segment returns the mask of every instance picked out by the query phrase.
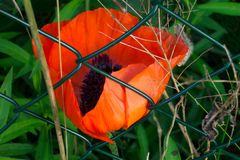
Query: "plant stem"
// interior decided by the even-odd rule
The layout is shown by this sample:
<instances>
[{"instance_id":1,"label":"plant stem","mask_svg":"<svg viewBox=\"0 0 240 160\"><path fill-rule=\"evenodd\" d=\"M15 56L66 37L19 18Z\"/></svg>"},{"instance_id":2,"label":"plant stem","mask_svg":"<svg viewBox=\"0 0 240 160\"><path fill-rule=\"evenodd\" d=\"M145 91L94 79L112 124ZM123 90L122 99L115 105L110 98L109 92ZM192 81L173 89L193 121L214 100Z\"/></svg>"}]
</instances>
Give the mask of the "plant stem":
<instances>
[{"instance_id":1,"label":"plant stem","mask_svg":"<svg viewBox=\"0 0 240 160\"><path fill-rule=\"evenodd\" d=\"M186 139L190 149L191 153L193 153L194 156L197 157L199 156L199 152L198 154L197 150L194 145L188 133L186 126L181 126L183 125L179 124L178 125L181 131L184 136L185 140ZM174 108L175 108L173 104L171 103L169 103L169 106L172 113L174 113ZM166 98L170 98L169 97L166 91L163 93ZM179 114L177 113L176 112L176 117L179 118L180 118Z\"/></svg>"},{"instance_id":2,"label":"plant stem","mask_svg":"<svg viewBox=\"0 0 240 160\"><path fill-rule=\"evenodd\" d=\"M117 156L119 156L118 148L116 142L112 143L114 144L108 144L108 146L111 151L111 153ZM111 139L112 136L113 138L112 133L109 132L108 135Z\"/></svg>"},{"instance_id":3,"label":"plant stem","mask_svg":"<svg viewBox=\"0 0 240 160\"><path fill-rule=\"evenodd\" d=\"M38 29L30 0L23 0L26 13L30 27L31 33L33 37L34 43L36 46L38 54L42 69L43 73L44 79L46 83L47 88L50 100L50 102L53 114L54 121L56 132L58 142L60 153L61 158L62 160L66 160L65 150L63 141L62 134L60 126L60 122L58 114L58 110L55 98L52 82L50 76L50 75L44 53L39 36L38 31Z\"/></svg>"}]
</instances>

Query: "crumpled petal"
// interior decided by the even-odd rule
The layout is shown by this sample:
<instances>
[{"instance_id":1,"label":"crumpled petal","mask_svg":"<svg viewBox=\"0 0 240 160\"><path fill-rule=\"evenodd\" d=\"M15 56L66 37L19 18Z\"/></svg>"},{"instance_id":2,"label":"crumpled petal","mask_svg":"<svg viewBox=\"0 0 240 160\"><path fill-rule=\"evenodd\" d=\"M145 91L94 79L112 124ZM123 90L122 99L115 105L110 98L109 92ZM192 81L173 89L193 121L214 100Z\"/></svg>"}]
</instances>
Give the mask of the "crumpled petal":
<instances>
[{"instance_id":1,"label":"crumpled petal","mask_svg":"<svg viewBox=\"0 0 240 160\"><path fill-rule=\"evenodd\" d=\"M160 66L157 62L154 62L154 63L150 65L141 72L136 75L135 77L130 80L128 84L133 86L133 87L137 88L152 98L155 103L158 101L162 94L170 78L170 72L165 70L164 66ZM129 89L126 89L126 121L124 127L125 128L127 129L129 127L148 113L150 111L147 109L148 103L149 103L147 99Z\"/></svg>"},{"instance_id":2,"label":"crumpled petal","mask_svg":"<svg viewBox=\"0 0 240 160\"><path fill-rule=\"evenodd\" d=\"M156 102L159 100L170 78L170 72L176 65L182 61L189 49L186 43L180 37L176 37L168 32L152 27L142 26L131 35L113 47L103 53L107 54L113 62L113 64L120 64L123 69L112 73L112 75L129 84L137 88L151 97ZM80 90L84 77L89 71L88 67L82 66L80 70L70 79L66 81L63 85L55 90L56 97L60 106L67 116L73 123L77 127L85 133L95 138L109 142L113 142L107 136L107 132L115 131L121 128L127 128L147 114L150 111L147 109L148 101L136 93L111 80L106 78L103 91L95 107L84 116L81 115L78 99L81 91ZM134 26L138 22L137 18L128 13L123 13L114 9L110 9L111 14L103 8L100 8L95 10L82 13L78 15L72 20L61 22L61 39L79 51L83 57L103 47L116 39L127 31L121 26L124 26L127 30ZM41 39L50 71L51 77L54 83L58 82L61 78L60 73L60 60L58 50L58 43L55 43L41 35ZM77 66L76 61L76 56L68 50L61 46L62 64L62 70L63 76L71 72ZM57 36L57 23L45 25L42 29L54 36ZM36 55L36 50L33 43L33 49Z\"/></svg>"},{"instance_id":3,"label":"crumpled petal","mask_svg":"<svg viewBox=\"0 0 240 160\"><path fill-rule=\"evenodd\" d=\"M93 132L101 134L105 134L108 132L114 131L119 129L123 127L126 121L126 103L125 105L126 97L126 88L115 82L109 79L105 79L104 89L97 104L95 108L86 114L83 118L83 124L86 129L90 131L95 131ZM133 64L124 68L119 71L113 73L112 75L117 78L127 83L130 80L136 75L144 69L147 67L143 64Z\"/></svg>"}]
</instances>

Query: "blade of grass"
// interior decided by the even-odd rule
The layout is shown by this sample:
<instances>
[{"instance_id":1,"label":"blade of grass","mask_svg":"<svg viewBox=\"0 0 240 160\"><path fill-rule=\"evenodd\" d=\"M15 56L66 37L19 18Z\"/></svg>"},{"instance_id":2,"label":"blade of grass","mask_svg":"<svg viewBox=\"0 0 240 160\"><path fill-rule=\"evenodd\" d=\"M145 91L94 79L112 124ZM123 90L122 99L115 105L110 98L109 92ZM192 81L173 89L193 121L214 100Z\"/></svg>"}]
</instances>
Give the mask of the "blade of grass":
<instances>
[{"instance_id":1,"label":"blade of grass","mask_svg":"<svg viewBox=\"0 0 240 160\"><path fill-rule=\"evenodd\" d=\"M208 16L207 16L203 18L204 20L200 23L202 24L198 24L206 28L214 30L219 33L223 33L221 34L227 33L226 29L222 26L216 21L210 17Z\"/></svg>"},{"instance_id":2,"label":"blade of grass","mask_svg":"<svg viewBox=\"0 0 240 160\"><path fill-rule=\"evenodd\" d=\"M238 156L236 153L232 153L228 151L223 150L219 150L219 153L222 155L229 157L230 159L239 160L240 160L239 154Z\"/></svg>"},{"instance_id":3,"label":"blade of grass","mask_svg":"<svg viewBox=\"0 0 240 160\"><path fill-rule=\"evenodd\" d=\"M82 5L84 5L84 2L86 1L82 0L73 0L71 1L64 6L60 11L60 14L61 20L68 20L74 17L76 13L77 12L79 7ZM57 22L58 21L58 17L56 15L53 21L53 22Z\"/></svg>"},{"instance_id":4,"label":"blade of grass","mask_svg":"<svg viewBox=\"0 0 240 160\"><path fill-rule=\"evenodd\" d=\"M173 138L170 136L169 138L168 145L168 149L165 156L164 160L181 160L181 157L179 152L178 147ZM164 140L164 144L166 144L166 137Z\"/></svg>"},{"instance_id":5,"label":"blade of grass","mask_svg":"<svg viewBox=\"0 0 240 160\"><path fill-rule=\"evenodd\" d=\"M4 132L0 135L0 144L7 142L16 138L30 131L31 131L44 124L45 123L41 121L36 119L28 118L30 119L18 121L13 124Z\"/></svg>"},{"instance_id":6,"label":"blade of grass","mask_svg":"<svg viewBox=\"0 0 240 160\"><path fill-rule=\"evenodd\" d=\"M22 143L8 143L0 145L0 155L5 156L15 156L24 155L30 153L34 151L34 146L32 144Z\"/></svg>"},{"instance_id":7,"label":"blade of grass","mask_svg":"<svg viewBox=\"0 0 240 160\"><path fill-rule=\"evenodd\" d=\"M210 3L206 3L204 4L198 5L198 8L196 8L200 11L216 13L227 15L234 16L240 16L240 4L236 2L208 2Z\"/></svg>"},{"instance_id":8,"label":"blade of grass","mask_svg":"<svg viewBox=\"0 0 240 160\"><path fill-rule=\"evenodd\" d=\"M138 124L140 125L136 126L137 139L139 144L139 155L140 153L139 158L141 158L143 160L145 160L149 151L149 144L147 135L145 129L142 124Z\"/></svg>"},{"instance_id":9,"label":"blade of grass","mask_svg":"<svg viewBox=\"0 0 240 160\"><path fill-rule=\"evenodd\" d=\"M28 63L28 62L30 58L30 57L29 53L24 50L24 49L13 43L7 40L0 38L0 52L1 52L20 62L24 63Z\"/></svg>"},{"instance_id":10,"label":"blade of grass","mask_svg":"<svg viewBox=\"0 0 240 160\"><path fill-rule=\"evenodd\" d=\"M33 85L35 90L39 92L40 94L41 88L42 77L40 63L38 61L34 63L34 65L32 69L31 76L30 76L32 79Z\"/></svg>"},{"instance_id":11,"label":"blade of grass","mask_svg":"<svg viewBox=\"0 0 240 160\"><path fill-rule=\"evenodd\" d=\"M6 157L0 156L0 159L3 160L15 160L17 159L16 158ZM19 159L19 158L16 160L24 160L25 159Z\"/></svg>"},{"instance_id":12,"label":"blade of grass","mask_svg":"<svg viewBox=\"0 0 240 160\"><path fill-rule=\"evenodd\" d=\"M24 65L23 66L20 70L19 69L15 77L16 78L22 77L24 75L30 72L31 72L32 68L32 65L29 63L28 63Z\"/></svg>"},{"instance_id":13,"label":"blade of grass","mask_svg":"<svg viewBox=\"0 0 240 160\"><path fill-rule=\"evenodd\" d=\"M7 58L1 58L0 61L0 67L3 68L9 68L14 67L12 68L17 68L22 66L22 63L20 62L18 62L14 59L10 57L5 57Z\"/></svg>"},{"instance_id":14,"label":"blade of grass","mask_svg":"<svg viewBox=\"0 0 240 160\"><path fill-rule=\"evenodd\" d=\"M12 88L13 74L13 70L12 67L6 76L4 80L0 89L0 93L3 93L10 97L11 97L12 93ZM0 128L2 128L7 122L10 110L10 104L5 101L4 99L0 99Z\"/></svg>"},{"instance_id":15,"label":"blade of grass","mask_svg":"<svg viewBox=\"0 0 240 160\"><path fill-rule=\"evenodd\" d=\"M19 33L21 32L1 32L0 34L0 38L8 40L13 38L21 34Z\"/></svg>"},{"instance_id":16,"label":"blade of grass","mask_svg":"<svg viewBox=\"0 0 240 160\"><path fill-rule=\"evenodd\" d=\"M53 159L53 153L51 153L52 149L52 144L51 146L50 139L48 129L49 127L47 125L43 125L40 130L40 136L38 140L35 156L35 159L38 160L47 159L45 160L49 159Z\"/></svg>"},{"instance_id":17,"label":"blade of grass","mask_svg":"<svg viewBox=\"0 0 240 160\"><path fill-rule=\"evenodd\" d=\"M196 43L194 47L194 51L192 52L196 53L191 55L195 57L193 58L196 58L196 56L203 52L212 46L212 43L210 42L206 39L202 39L197 43ZM211 34L211 38L212 37L218 40L227 32L221 31L216 31L218 32L213 32L215 33Z\"/></svg>"}]
</instances>

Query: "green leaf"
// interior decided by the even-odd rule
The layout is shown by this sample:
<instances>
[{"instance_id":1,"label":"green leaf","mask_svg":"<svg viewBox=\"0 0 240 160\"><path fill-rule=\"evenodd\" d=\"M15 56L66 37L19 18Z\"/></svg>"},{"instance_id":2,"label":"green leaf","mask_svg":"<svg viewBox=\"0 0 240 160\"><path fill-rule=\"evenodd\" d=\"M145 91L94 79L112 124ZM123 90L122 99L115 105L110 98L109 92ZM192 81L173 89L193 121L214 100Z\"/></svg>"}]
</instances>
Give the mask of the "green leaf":
<instances>
[{"instance_id":1,"label":"green leaf","mask_svg":"<svg viewBox=\"0 0 240 160\"><path fill-rule=\"evenodd\" d=\"M24 63L28 63L30 58L30 54L24 50L24 49L13 43L7 40L0 38L0 52L1 52L7 55L20 62Z\"/></svg>"},{"instance_id":2,"label":"green leaf","mask_svg":"<svg viewBox=\"0 0 240 160\"><path fill-rule=\"evenodd\" d=\"M170 135L167 148L167 151L164 159L167 160L181 160L180 154L178 148L177 144L175 143L174 139L170 138L172 137ZM164 140L164 145L166 142L166 137Z\"/></svg>"},{"instance_id":3,"label":"green leaf","mask_svg":"<svg viewBox=\"0 0 240 160\"><path fill-rule=\"evenodd\" d=\"M3 68L11 68L9 67L17 68L22 66L22 63L21 62L17 62L17 61L10 57L5 57L7 58L0 58L0 67Z\"/></svg>"},{"instance_id":4,"label":"green leaf","mask_svg":"<svg viewBox=\"0 0 240 160\"><path fill-rule=\"evenodd\" d=\"M3 160L26 160L24 159L15 158L9 157L4 157L0 156L0 159Z\"/></svg>"},{"instance_id":5,"label":"green leaf","mask_svg":"<svg viewBox=\"0 0 240 160\"><path fill-rule=\"evenodd\" d=\"M203 20L199 25L200 25L206 28L211 29L215 31L223 33L227 33L226 29L223 27L217 22L208 16L206 17L204 17Z\"/></svg>"},{"instance_id":6,"label":"green leaf","mask_svg":"<svg viewBox=\"0 0 240 160\"><path fill-rule=\"evenodd\" d=\"M204 65L206 68L206 69L208 72L209 73L213 72L213 68L210 67L204 60L200 59L199 58L196 62L191 65L192 69L196 71L200 72L201 75L203 75L207 74L206 73L203 67ZM224 85L221 83L214 83L220 94L224 94L226 93ZM207 82L205 83L206 87L206 88L211 89L216 92L216 90L212 83L211 82ZM215 80L220 80L219 76L216 76L212 77L213 82ZM201 76L203 77L205 76ZM196 70L197 69L199 70Z\"/></svg>"},{"instance_id":7,"label":"green leaf","mask_svg":"<svg viewBox=\"0 0 240 160\"><path fill-rule=\"evenodd\" d=\"M22 77L24 75L30 72L31 72L32 68L32 65L30 63L26 63L17 73L16 78Z\"/></svg>"},{"instance_id":8,"label":"green leaf","mask_svg":"<svg viewBox=\"0 0 240 160\"><path fill-rule=\"evenodd\" d=\"M34 148L34 146L30 144L18 143L8 143L0 145L0 155L5 156L14 156L25 155L25 154L33 152Z\"/></svg>"},{"instance_id":9,"label":"green leaf","mask_svg":"<svg viewBox=\"0 0 240 160\"><path fill-rule=\"evenodd\" d=\"M69 159L73 160L74 159L79 159L79 156L78 158L75 156L80 155L81 155L85 153L86 152L84 145L86 144L82 143L76 143L79 139L75 136L73 134L67 133L65 135L67 138L67 143L68 153ZM81 153L81 150L85 150L83 151L84 153ZM77 150L77 154L76 152ZM89 158L90 160L90 157Z\"/></svg>"},{"instance_id":10,"label":"green leaf","mask_svg":"<svg viewBox=\"0 0 240 160\"><path fill-rule=\"evenodd\" d=\"M191 18L191 23L194 25L201 25L202 21L204 21L204 18L202 17L207 17L211 14L208 12L193 12Z\"/></svg>"},{"instance_id":11,"label":"green leaf","mask_svg":"<svg viewBox=\"0 0 240 160\"><path fill-rule=\"evenodd\" d=\"M49 135L48 128L48 126L47 125L43 125L40 130L40 135L37 146L35 157L36 160L49 159L53 159L53 153L51 152L52 150L52 146L50 142L51 142Z\"/></svg>"},{"instance_id":12,"label":"green leaf","mask_svg":"<svg viewBox=\"0 0 240 160\"><path fill-rule=\"evenodd\" d=\"M183 0L183 1L186 5L189 9L190 8L190 4L191 4L190 0Z\"/></svg>"},{"instance_id":13,"label":"green leaf","mask_svg":"<svg viewBox=\"0 0 240 160\"><path fill-rule=\"evenodd\" d=\"M0 144L7 142L16 138L24 134L37 128L38 127L43 125L45 123L41 121L36 119L28 118L30 119L18 121L13 124L4 132L0 135Z\"/></svg>"},{"instance_id":14,"label":"green leaf","mask_svg":"<svg viewBox=\"0 0 240 160\"><path fill-rule=\"evenodd\" d=\"M118 148L116 143L112 143L114 144L108 144L108 146L110 150L113 155L119 156ZM109 131L108 136L110 138L112 138L113 137L111 133Z\"/></svg>"},{"instance_id":15,"label":"green leaf","mask_svg":"<svg viewBox=\"0 0 240 160\"><path fill-rule=\"evenodd\" d=\"M199 54L203 52L212 46L212 42L208 41L210 40L205 39L201 39L194 47L194 53L196 54L192 54L192 56L196 56L195 57L199 55ZM218 31L210 35L211 37L217 40L218 40L226 33L222 30Z\"/></svg>"},{"instance_id":16,"label":"green leaf","mask_svg":"<svg viewBox=\"0 0 240 160\"><path fill-rule=\"evenodd\" d=\"M192 58L195 59L196 59L198 55L206 50L212 46L212 42L206 39L202 39L196 44L194 48L194 53L196 54L192 54ZM211 73L213 70L204 60L200 59L199 58L196 62L191 65L192 70L197 71L195 72L200 72L201 75L205 75L205 70L203 69L203 65L205 65L209 73ZM223 31L218 31L210 35L212 37L217 40L218 40L222 37L225 32L222 30ZM224 87L222 83L215 83L215 84L221 93L225 93L225 91ZM218 78L220 77L216 76L211 79L217 80L220 79ZM211 85L209 86L214 88L212 89L216 89Z\"/></svg>"},{"instance_id":17,"label":"green leaf","mask_svg":"<svg viewBox=\"0 0 240 160\"><path fill-rule=\"evenodd\" d=\"M2 98L0 98L0 128L1 128L5 125L6 125L8 118L10 110L10 108L11 104ZM2 84L0 89L0 93L2 93L10 97L11 97L12 93L12 88L13 74L13 70L12 67L6 76Z\"/></svg>"},{"instance_id":18,"label":"green leaf","mask_svg":"<svg viewBox=\"0 0 240 160\"><path fill-rule=\"evenodd\" d=\"M238 160L240 160L240 159L239 155L235 152L236 153L232 152L226 151L223 149L224 150L219 150L220 154L224 155L226 158L229 157L229 159ZM221 154L221 152L222 152L222 153Z\"/></svg>"},{"instance_id":19,"label":"green leaf","mask_svg":"<svg viewBox=\"0 0 240 160\"><path fill-rule=\"evenodd\" d=\"M73 18L76 14L77 10L85 1L83 0L73 0L71 1L63 7L60 11L60 16L61 20L68 20ZM57 20L57 16L56 16L53 21L56 22Z\"/></svg>"},{"instance_id":20,"label":"green leaf","mask_svg":"<svg viewBox=\"0 0 240 160\"><path fill-rule=\"evenodd\" d=\"M240 16L240 5L239 3L231 2L210 2L208 3L203 4L199 5L198 5L197 9L201 11L208 12L217 13L226 15L235 16Z\"/></svg>"},{"instance_id":21,"label":"green leaf","mask_svg":"<svg viewBox=\"0 0 240 160\"><path fill-rule=\"evenodd\" d=\"M11 39L21 34L19 33L21 32L1 32L0 34L0 38L9 40L10 39Z\"/></svg>"},{"instance_id":22,"label":"green leaf","mask_svg":"<svg viewBox=\"0 0 240 160\"><path fill-rule=\"evenodd\" d=\"M149 144L147 135L145 129L142 124L138 124L140 125L136 126L137 138L139 145L139 158L142 158L140 159L145 160L149 151Z\"/></svg>"},{"instance_id":23,"label":"green leaf","mask_svg":"<svg viewBox=\"0 0 240 160\"><path fill-rule=\"evenodd\" d=\"M228 2L230 0L208 0L211 2Z\"/></svg>"},{"instance_id":24,"label":"green leaf","mask_svg":"<svg viewBox=\"0 0 240 160\"><path fill-rule=\"evenodd\" d=\"M42 76L41 67L39 61L35 61L32 71L30 78L31 76L32 78L34 89L40 93L41 89L41 84Z\"/></svg>"},{"instance_id":25,"label":"green leaf","mask_svg":"<svg viewBox=\"0 0 240 160\"><path fill-rule=\"evenodd\" d=\"M66 122L67 127L72 130L75 131L77 131L76 125L75 127L72 122L71 123L70 119L66 118L66 117L65 113L61 110L59 110L59 117L61 124L64 124ZM52 116L52 114L48 115L51 116Z\"/></svg>"}]
</instances>

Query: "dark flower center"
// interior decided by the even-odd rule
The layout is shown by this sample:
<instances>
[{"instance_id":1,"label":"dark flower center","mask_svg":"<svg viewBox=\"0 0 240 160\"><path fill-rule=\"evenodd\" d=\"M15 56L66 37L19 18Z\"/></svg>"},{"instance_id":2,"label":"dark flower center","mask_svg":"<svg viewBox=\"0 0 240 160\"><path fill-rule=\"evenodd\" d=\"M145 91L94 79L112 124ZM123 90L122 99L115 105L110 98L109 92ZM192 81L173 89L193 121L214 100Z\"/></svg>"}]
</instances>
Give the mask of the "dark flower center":
<instances>
[{"instance_id":1,"label":"dark flower center","mask_svg":"<svg viewBox=\"0 0 240 160\"><path fill-rule=\"evenodd\" d=\"M102 75L93 70L90 70L86 75L84 78L81 88L80 101L80 109L83 116L88 112L93 109L96 105L101 94L102 93L105 81L105 76ZM113 65L111 60L108 56L108 55L103 54L93 58L92 63L92 65L101 70L109 74L110 74L114 71L117 71L121 69L122 67L121 65L117 64Z\"/></svg>"}]
</instances>

